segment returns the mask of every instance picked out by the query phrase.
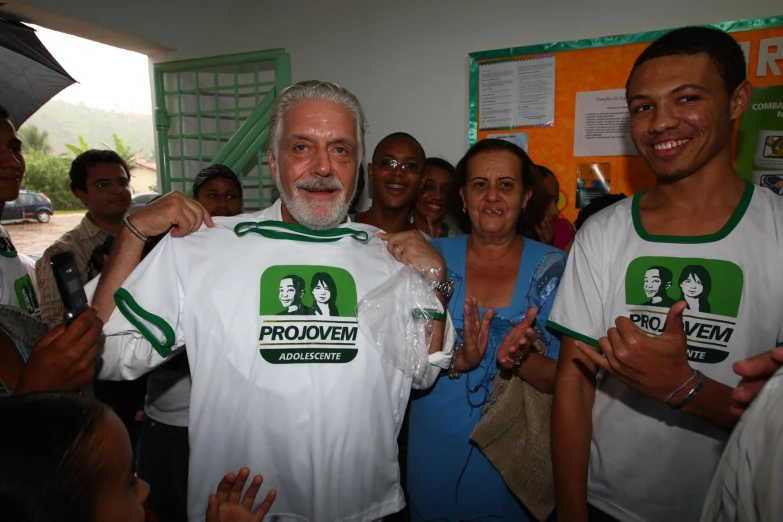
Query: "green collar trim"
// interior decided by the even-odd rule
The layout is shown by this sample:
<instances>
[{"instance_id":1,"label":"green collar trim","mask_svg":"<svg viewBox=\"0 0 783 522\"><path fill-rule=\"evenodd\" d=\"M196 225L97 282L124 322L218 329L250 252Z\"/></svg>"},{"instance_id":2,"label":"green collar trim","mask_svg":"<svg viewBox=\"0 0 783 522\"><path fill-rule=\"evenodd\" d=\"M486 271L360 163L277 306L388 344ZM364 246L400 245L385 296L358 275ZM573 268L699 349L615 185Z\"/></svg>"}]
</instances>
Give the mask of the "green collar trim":
<instances>
[{"instance_id":1,"label":"green collar trim","mask_svg":"<svg viewBox=\"0 0 783 522\"><path fill-rule=\"evenodd\" d=\"M366 243L370 239L369 234L365 231L346 228L338 228L327 230L313 230L298 224L269 220L258 222L244 222L237 224L234 228L235 234L240 237L253 233L272 239L278 239L320 243L325 242L335 242L345 237L349 237L359 242Z\"/></svg>"},{"instance_id":2,"label":"green collar trim","mask_svg":"<svg viewBox=\"0 0 783 522\"><path fill-rule=\"evenodd\" d=\"M733 214L721 230L713 234L698 236L677 236L655 235L648 233L643 226L639 211L640 199L644 192L634 195L632 203L632 217L635 230L641 239L651 242L683 244L694 244L707 243L719 241L726 237L734 230L741 220L749 207L754 191L754 186L749 180L746 184L743 194L739 203Z\"/></svg>"},{"instance_id":3,"label":"green collar trim","mask_svg":"<svg viewBox=\"0 0 783 522\"><path fill-rule=\"evenodd\" d=\"M0 256L8 258L12 258L17 257L18 253L15 249L11 251L0 250Z\"/></svg>"}]
</instances>

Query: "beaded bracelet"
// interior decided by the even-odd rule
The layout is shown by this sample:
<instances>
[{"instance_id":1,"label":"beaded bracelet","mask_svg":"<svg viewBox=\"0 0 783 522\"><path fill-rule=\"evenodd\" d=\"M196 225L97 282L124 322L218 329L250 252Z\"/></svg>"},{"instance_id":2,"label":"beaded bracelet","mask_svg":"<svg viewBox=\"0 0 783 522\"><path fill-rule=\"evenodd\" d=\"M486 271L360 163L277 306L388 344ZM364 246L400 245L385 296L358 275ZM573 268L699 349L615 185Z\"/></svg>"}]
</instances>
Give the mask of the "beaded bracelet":
<instances>
[{"instance_id":1,"label":"beaded bracelet","mask_svg":"<svg viewBox=\"0 0 783 522\"><path fill-rule=\"evenodd\" d=\"M693 370L693 372L689 379L686 381L669 395L663 402L668 405L672 398L673 398L682 390L692 382L697 375L697 370Z\"/></svg>"},{"instance_id":2,"label":"beaded bracelet","mask_svg":"<svg viewBox=\"0 0 783 522\"><path fill-rule=\"evenodd\" d=\"M697 371L699 375L698 381L692 390L679 402L675 404L670 406L672 409L679 410L683 408L696 398L702 389L706 380L706 376L701 372Z\"/></svg>"}]
</instances>

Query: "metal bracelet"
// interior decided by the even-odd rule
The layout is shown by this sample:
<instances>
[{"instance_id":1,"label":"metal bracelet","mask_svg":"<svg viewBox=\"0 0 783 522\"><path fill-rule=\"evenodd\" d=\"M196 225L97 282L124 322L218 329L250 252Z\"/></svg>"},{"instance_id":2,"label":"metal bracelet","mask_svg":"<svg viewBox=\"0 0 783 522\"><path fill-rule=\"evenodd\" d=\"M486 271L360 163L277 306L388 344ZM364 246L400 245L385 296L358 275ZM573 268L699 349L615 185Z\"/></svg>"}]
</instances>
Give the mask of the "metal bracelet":
<instances>
[{"instance_id":1,"label":"metal bracelet","mask_svg":"<svg viewBox=\"0 0 783 522\"><path fill-rule=\"evenodd\" d=\"M461 372L458 372L455 367L455 363L458 351L464 346L461 344L457 344L455 347L451 360L448 370L448 375L449 379L457 379L461 376Z\"/></svg>"},{"instance_id":2,"label":"metal bracelet","mask_svg":"<svg viewBox=\"0 0 783 522\"><path fill-rule=\"evenodd\" d=\"M123 220L127 228L138 238L142 241L146 243L149 239L148 237L143 234L137 229L135 227L130 221L130 216L126 214Z\"/></svg>"},{"instance_id":3,"label":"metal bracelet","mask_svg":"<svg viewBox=\"0 0 783 522\"><path fill-rule=\"evenodd\" d=\"M668 405L672 398L673 398L682 390L691 383L696 376L698 372L697 370L693 370L693 372L689 379L686 381L669 395L663 402Z\"/></svg>"},{"instance_id":4,"label":"metal bracelet","mask_svg":"<svg viewBox=\"0 0 783 522\"><path fill-rule=\"evenodd\" d=\"M679 402L675 404L670 406L672 409L679 410L683 408L696 398L702 389L706 380L706 376L701 372L697 370L699 376L696 384L692 390Z\"/></svg>"},{"instance_id":5,"label":"metal bracelet","mask_svg":"<svg viewBox=\"0 0 783 522\"><path fill-rule=\"evenodd\" d=\"M522 354L519 358L514 359L513 366L515 370L521 367L524 362L529 358L531 351L530 353L530 348L527 348Z\"/></svg>"}]
</instances>

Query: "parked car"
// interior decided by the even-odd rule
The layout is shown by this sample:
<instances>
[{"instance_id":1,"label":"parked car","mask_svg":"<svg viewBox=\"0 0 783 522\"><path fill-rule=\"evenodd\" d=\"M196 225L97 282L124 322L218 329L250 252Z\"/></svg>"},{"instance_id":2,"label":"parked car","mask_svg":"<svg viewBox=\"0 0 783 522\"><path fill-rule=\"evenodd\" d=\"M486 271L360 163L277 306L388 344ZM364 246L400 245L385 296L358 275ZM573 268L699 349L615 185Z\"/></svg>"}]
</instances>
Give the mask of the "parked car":
<instances>
[{"instance_id":1,"label":"parked car","mask_svg":"<svg viewBox=\"0 0 783 522\"><path fill-rule=\"evenodd\" d=\"M18 222L32 220L36 220L42 223L48 223L54 212L52 204L50 200L45 194L33 191L21 190L19 196L16 200L6 202L2 215L1 221L4 223L11 222Z\"/></svg>"},{"instance_id":2,"label":"parked car","mask_svg":"<svg viewBox=\"0 0 783 522\"><path fill-rule=\"evenodd\" d=\"M160 195L156 193L140 193L132 196L132 204L129 212L132 213L140 208L144 206L152 200Z\"/></svg>"}]
</instances>

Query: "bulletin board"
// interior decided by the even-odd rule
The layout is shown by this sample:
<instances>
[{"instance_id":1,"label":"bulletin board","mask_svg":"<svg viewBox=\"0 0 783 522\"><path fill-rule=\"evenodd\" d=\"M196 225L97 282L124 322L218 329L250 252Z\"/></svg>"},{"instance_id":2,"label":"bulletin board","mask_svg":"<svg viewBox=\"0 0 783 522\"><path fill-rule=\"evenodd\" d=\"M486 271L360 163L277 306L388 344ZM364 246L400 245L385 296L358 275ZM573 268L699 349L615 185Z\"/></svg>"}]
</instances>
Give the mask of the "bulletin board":
<instances>
[{"instance_id":1,"label":"bulletin board","mask_svg":"<svg viewBox=\"0 0 783 522\"><path fill-rule=\"evenodd\" d=\"M631 194L650 188L654 183L654 176L641 156L630 155L574 157L575 116L577 92L625 89L625 82L635 60L648 44L669 31L657 31L470 53L469 116L469 147L482 139L510 134L522 137L534 162L548 167L557 175L561 188L559 205L563 216L573 221L579 212L576 206L576 182L578 165L588 163L607 163L611 165L610 192ZM554 55L554 118L550 125L497 127L482 130L480 99L480 65L488 63L548 59ZM748 63L748 80L756 87L783 85L783 16L777 16L708 25L730 33L741 44Z\"/></svg>"}]
</instances>

